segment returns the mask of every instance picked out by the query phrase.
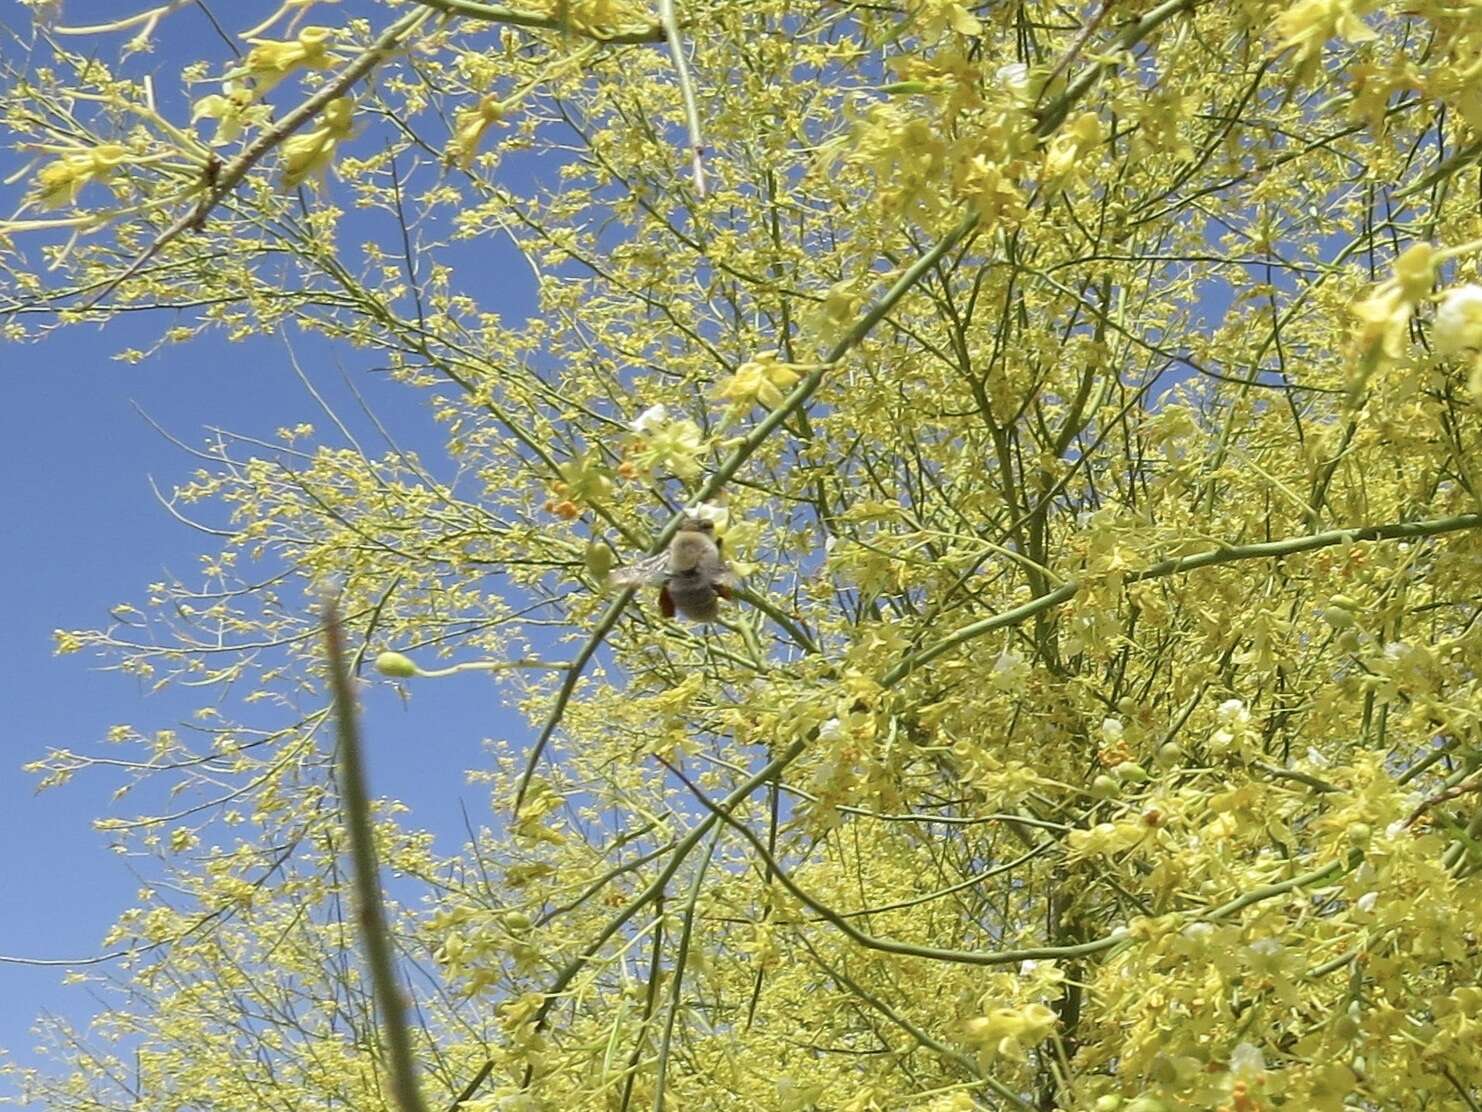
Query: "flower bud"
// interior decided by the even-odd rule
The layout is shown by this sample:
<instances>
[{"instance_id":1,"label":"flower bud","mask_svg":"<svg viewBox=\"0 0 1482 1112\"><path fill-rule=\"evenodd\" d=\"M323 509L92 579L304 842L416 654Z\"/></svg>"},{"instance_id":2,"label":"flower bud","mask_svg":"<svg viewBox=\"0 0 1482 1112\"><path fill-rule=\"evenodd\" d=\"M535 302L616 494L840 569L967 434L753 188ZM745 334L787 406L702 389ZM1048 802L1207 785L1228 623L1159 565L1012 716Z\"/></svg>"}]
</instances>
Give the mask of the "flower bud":
<instances>
[{"instance_id":1,"label":"flower bud","mask_svg":"<svg viewBox=\"0 0 1482 1112\"><path fill-rule=\"evenodd\" d=\"M502 915L501 922L505 929L512 933L523 933L531 928L532 922L528 916L522 912L512 910Z\"/></svg>"},{"instance_id":2,"label":"flower bud","mask_svg":"<svg viewBox=\"0 0 1482 1112\"><path fill-rule=\"evenodd\" d=\"M1321 611L1321 618L1336 630L1348 629L1356 623L1353 613L1348 609L1335 605L1329 605Z\"/></svg>"},{"instance_id":3,"label":"flower bud","mask_svg":"<svg viewBox=\"0 0 1482 1112\"><path fill-rule=\"evenodd\" d=\"M376 669L383 675L394 678L410 678L420 675L421 671L415 663L408 657L400 653L386 650L378 655L375 662Z\"/></svg>"}]
</instances>

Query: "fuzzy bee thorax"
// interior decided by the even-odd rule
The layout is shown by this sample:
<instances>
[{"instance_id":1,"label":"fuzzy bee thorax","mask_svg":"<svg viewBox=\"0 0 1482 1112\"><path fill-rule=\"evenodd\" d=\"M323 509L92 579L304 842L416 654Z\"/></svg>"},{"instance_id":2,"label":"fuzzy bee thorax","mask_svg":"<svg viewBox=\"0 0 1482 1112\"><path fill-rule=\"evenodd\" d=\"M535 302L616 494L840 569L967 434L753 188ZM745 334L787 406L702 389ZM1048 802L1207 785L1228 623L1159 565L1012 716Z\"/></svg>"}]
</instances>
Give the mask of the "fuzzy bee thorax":
<instances>
[{"instance_id":1,"label":"fuzzy bee thorax","mask_svg":"<svg viewBox=\"0 0 1482 1112\"><path fill-rule=\"evenodd\" d=\"M718 555L717 547L713 539L702 531L682 530L673 537L670 548L670 569L674 572L686 572L692 570L705 561L713 558Z\"/></svg>"}]
</instances>

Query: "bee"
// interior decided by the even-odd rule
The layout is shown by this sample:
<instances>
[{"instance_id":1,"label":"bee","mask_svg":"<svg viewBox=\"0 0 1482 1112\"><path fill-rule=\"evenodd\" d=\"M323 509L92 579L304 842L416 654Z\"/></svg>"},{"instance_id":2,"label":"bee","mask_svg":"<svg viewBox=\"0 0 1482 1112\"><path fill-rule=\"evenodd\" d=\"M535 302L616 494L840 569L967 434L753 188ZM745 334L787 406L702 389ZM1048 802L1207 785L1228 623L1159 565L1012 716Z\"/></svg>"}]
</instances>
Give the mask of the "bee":
<instances>
[{"instance_id":1,"label":"bee","mask_svg":"<svg viewBox=\"0 0 1482 1112\"><path fill-rule=\"evenodd\" d=\"M620 586L659 585L659 603L662 614L669 619L677 612L694 621L705 622L718 620L720 599L731 600L736 579L723 554L723 542L715 533L714 522L699 516L685 516L665 552L613 573L610 581Z\"/></svg>"}]
</instances>

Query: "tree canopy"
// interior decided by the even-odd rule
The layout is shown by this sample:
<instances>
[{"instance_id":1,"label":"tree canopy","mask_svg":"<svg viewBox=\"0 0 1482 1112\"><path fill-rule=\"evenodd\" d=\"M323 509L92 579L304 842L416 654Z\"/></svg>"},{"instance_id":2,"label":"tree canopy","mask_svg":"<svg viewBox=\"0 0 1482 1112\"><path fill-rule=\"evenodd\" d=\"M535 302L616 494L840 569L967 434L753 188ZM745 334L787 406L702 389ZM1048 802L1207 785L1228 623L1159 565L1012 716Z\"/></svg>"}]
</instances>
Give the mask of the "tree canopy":
<instances>
[{"instance_id":1,"label":"tree canopy","mask_svg":"<svg viewBox=\"0 0 1482 1112\"><path fill-rule=\"evenodd\" d=\"M397 414L380 411L376 445L306 423L270 440L218 437L169 500L219 545L197 576L151 584L104 629L58 631L58 648L200 696L197 729L119 726L93 750L51 750L31 766L48 786L87 773L171 802L104 825L159 881L107 934L111 961L77 971L106 1001L91 1032L57 1031L54 1069L10 1071L21 1092L53 1109L876 1110L1475 1109L1482 1106L1482 689L1482 286L1482 8L1455 0L1098 0L707 0L287 0L280 6L173 0L96 27L69 24L65 3L28 0L35 20L5 45L0 108L19 158L0 235L0 326L14 343L125 314L158 322L158 344L308 332L395 379L442 429L442 459L399 447ZM442 854L391 799L372 809L419 1099L395 1097L388 1012L373 1005L352 888L321 606L332 584L357 682L395 684L442 730L437 672L477 670L520 722L471 774L489 793L460 853ZM711 626L664 618L650 591L612 585L612 570L664 551L686 511L714 519L740 586ZM189 18L200 61L156 73L151 42ZM497 284L528 286L539 307L523 320L492 309ZM523 268L491 277L494 244Z\"/></svg>"}]
</instances>

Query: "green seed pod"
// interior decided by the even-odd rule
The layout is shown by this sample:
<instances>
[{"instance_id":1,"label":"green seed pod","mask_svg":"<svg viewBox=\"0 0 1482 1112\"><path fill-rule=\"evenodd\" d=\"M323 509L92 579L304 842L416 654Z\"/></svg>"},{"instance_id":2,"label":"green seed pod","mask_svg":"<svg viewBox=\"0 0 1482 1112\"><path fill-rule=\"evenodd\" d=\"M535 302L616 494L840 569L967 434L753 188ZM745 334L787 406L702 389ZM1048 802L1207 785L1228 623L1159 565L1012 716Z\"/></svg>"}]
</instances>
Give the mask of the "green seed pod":
<instances>
[{"instance_id":1,"label":"green seed pod","mask_svg":"<svg viewBox=\"0 0 1482 1112\"><path fill-rule=\"evenodd\" d=\"M615 555L610 546L603 542L594 541L587 545L584 555L584 559L587 571L599 583L604 582L613 569L615 562Z\"/></svg>"},{"instance_id":2,"label":"green seed pod","mask_svg":"<svg viewBox=\"0 0 1482 1112\"><path fill-rule=\"evenodd\" d=\"M1163 767L1172 767L1182 763L1184 756L1182 749L1175 742L1169 741L1160 746L1156 755L1156 762Z\"/></svg>"},{"instance_id":3,"label":"green seed pod","mask_svg":"<svg viewBox=\"0 0 1482 1112\"><path fill-rule=\"evenodd\" d=\"M377 671L386 676L396 678L411 678L420 674L420 669L410 658L400 653L390 651L386 651L379 654L376 659L375 664Z\"/></svg>"},{"instance_id":4,"label":"green seed pod","mask_svg":"<svg viewBox=\"0 0 1482 1112\"><path fill-rule=\"evenodd\" d=\"M501 922L505 929L513 933L523 933L531 928L532 922L527 915L519 911L509 911L502 916Z\"/></svg>"},{"instance_id":5,"label":"green seed pod","mask_svg":"<svg viewBox=\"0 0 1482 1112\"><path fill-rule=\"evenodd\" d=\"M1367 823L1356 822L1348 825L1345 832L1349 845L1358 849L1366 849L1371 840L1373 832L1371 827Z\"/></svg>"},{"instance_id":6,"label":"green seed pod","mask_svg":"<svg viewBox=\"0 0 1482 1112\"><path fill-rule=\"evenodd\" d=\"M1355 624L1355 619L1351 611L1340 607L1330 605L1321 612L1321 616L1325 622L1335 629L1344 629L1349 628Z\"/></svg>"},{"instance_id":7,"label":"green seed pod","mask_svg":"<svg viewBox=\"0 0 1482 1112\"><path fill-rule=\"evenodd\" d=\"M1147 771L1139 764L1130 761L1118 764L1112 770L1112 775L1124 784L1131 783L1142 783L1148 781L1150 777Z\"/></svg>"},{"instance_id":8,"label":"green seed pod","mask_svg":"<svg viewBox=\"0 0 1482 1112\"><path fill-rule=\"evenodd\" d=\"M1120 784L1114 777L1106 774L1101 774L1094 778L1091 787L1091 793L1098 798L1108 799L1116 796L1120 789Z\"/></svg>"}]
</instances>

